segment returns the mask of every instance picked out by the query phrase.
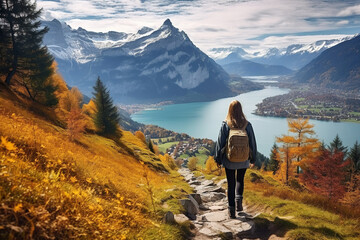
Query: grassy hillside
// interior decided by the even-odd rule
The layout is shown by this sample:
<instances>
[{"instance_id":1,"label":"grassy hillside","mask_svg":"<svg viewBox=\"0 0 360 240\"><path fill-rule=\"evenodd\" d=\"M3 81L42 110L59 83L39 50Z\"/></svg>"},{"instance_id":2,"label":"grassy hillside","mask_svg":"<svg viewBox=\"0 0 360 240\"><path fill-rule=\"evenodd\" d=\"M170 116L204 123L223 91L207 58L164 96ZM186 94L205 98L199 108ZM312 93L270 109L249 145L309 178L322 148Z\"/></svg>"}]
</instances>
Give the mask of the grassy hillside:
<instances>
[{"instance_id":1,"label":"grassy hillside","mask_svg":"<svg viewBox=\"0 0 360 240\"><path fill-rule=\"evenodd\" d=\"M143 142L129 132L124 131L118 145L113 141L94 134L85 133L75 142L70 141L67 133L52 111L16 95L5 86L0 85L0 201L0 239L38 238L43 239L158 239L159 235L163 239L180 239L185 238L186 227L178 225L168 225L160 223L165 211L170 210L176 213L181 211L177 199L191 191L187 184L183 182L178 173L167 170L158 157L151 153Z\"/></svg>"}]
</instances>

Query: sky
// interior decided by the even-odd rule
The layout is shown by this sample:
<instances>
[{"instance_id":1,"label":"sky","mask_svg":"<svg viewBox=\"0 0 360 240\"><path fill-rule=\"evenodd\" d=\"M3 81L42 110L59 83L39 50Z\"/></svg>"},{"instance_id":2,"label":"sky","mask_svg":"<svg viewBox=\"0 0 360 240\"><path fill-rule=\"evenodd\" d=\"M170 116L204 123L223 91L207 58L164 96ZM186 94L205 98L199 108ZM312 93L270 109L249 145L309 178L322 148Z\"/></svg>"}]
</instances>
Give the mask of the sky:
<instances>
[{"instance_id":1,"label":"sky","mask_svg":"<svg viewBox=\"0 0 360 240\"><path fill-rule=\"evenodd\" d=\"M165 20L169 18L175 27L186 32L190 39L202 50L206 52L213 48L241 47L249 51L255 51L272 47L284 47L296 43L309 43L319 40L331 39L360 33L360 0L227 0L87 0L37 0L37 6L43 8L43 18L47 20L57 19L66 23L75 29L81 27L91 31L103 32L112 31L135 33L144 26L156 29L160 27Z\"/></svg>"}]
</instances>

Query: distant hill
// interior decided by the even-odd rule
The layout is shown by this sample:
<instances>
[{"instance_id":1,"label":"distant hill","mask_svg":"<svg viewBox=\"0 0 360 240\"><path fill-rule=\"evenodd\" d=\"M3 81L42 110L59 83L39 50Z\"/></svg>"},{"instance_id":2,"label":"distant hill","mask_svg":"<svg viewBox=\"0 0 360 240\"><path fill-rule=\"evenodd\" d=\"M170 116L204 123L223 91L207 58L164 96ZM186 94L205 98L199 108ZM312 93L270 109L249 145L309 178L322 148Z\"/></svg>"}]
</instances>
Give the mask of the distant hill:
<instances>
[{"instance_id":1,"label":"distant hill","mask_svg":"<svg viewBox=\"0 0 360 240\"><path fill-rule=\"evenodd\" d=\"M331 88L354 89L360 89L360 35L352 39L341 43L325 51L318 57L297 72L294 79L299 82L312 83Z\"/></svg>"},{"instance_id":2,"label":"distant hill","mask_svg":"<svg viewBox=\"0 0 360 240\"><path fill-rule=\"evenodd\" d=\"M230 77L218 64L194 45L185 32L174 27L168 18L160 28L155 30L144 27L135 34L131 34L116 32L101 33L91 32L81 28L73 29L69 26L56 20L41 23L50 29L43 41L58 63L59 70L70 86L76 86L85 94L90 95L95 81L98 75L109 89L116 103L148 103L169 100L177 102L185 102L211 100L235 95L228 86Z\"/></svg>"},{"instance_id":3,"label":"distant hill","mask_svg":"<svg viewBox=\"0 0 360 240\"><path fill-rule=\"evenodd\" d=\"M281 75L289 75L293 73L294 72L290 69L283 66L277 65L271 65L256 63L248 60L244 60L240 62L235 62L224 65L223 66L224 70L228 72L230 74L236 74L242 76L260 76Z\"/></svg>"}]
</instances>

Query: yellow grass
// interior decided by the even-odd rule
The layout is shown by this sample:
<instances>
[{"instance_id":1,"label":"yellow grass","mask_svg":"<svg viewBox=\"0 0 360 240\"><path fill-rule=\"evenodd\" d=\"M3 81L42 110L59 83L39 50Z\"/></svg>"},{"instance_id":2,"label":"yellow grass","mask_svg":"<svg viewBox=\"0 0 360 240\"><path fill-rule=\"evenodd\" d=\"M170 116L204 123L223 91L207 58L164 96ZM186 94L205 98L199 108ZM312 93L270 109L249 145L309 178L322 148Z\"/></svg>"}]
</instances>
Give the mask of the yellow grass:
<instances>
[{"instance_id":1,"label":"yellow grass","mask_svg":"<svg viewBox=\"0 0 360 240\"><path fill-rule=\"evenodd\" d=\"M47 109L38 109L36 114L28 109L34 104L18 97L5 88L1 86L0 91L0 147L0 197L1 201L0 212L0 239L34 238L81 239L146 239L146 235L157 231L165 236L170 235L168 231L176 233L171 239L180 239L184 237L183 227L178 225L164 227L160 220L165 210L181 211L177 198L183 197L184 193L191 191L176 172L168 172L158 157L151 153L143 142L129 132L123 132L119 144L94 134L84 134L75 142L69 141L69 135L60 122L56 126L56 116L46 116L54 112ZM155 209L152 204L151 199L154 201Z\"/></svg>"}]
</instances>

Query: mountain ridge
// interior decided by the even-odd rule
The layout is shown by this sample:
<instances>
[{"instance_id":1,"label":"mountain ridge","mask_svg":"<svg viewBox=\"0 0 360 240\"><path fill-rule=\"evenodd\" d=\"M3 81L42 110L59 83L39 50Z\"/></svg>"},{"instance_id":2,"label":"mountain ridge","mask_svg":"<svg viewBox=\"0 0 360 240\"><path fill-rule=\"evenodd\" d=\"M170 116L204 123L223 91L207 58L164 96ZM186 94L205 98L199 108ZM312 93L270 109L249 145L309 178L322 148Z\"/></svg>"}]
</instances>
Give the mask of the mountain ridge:
<instances>
[{"instance_id":1,"label":"mountain ridge","mask_svg":"<svg viewBox=\"0 0 360 240\"><path fill-rule=\"evenodd\" d=\"M313 60L297 72L294 78L297 81L303 83L311 83L325 87L351 90L360 89L360 34L357 37L350 39L324 51L321 55Z\"/></svg>"},{"instance_id":2,"label":"mountain ridge","mask_svg":"<svg viewBox=\"0 0 360 240\"><path fill-rule=\"evenodd\" d=\"M218 64L194 45L185 32L177 29L168 18L159 29L151 30L147 28L140 29L137 34L113 33L118 41L109 40L109 33L99 33L89 32L81 28L74 30L65 24L60 24L54 20L50 22L43 22L43 26L48 26L50 35L44 38L44 43L54 55L59 66L59 70L70 86L78 86L81 91L88 95L92 92L92 86L98 75L108 87L115 101L121 103L149 103L170 100L175 102L206 101L236 95L228 86L230 77ZM64 34L66 48L52 43L58 41L51 38L60 34Z\"/></svg>"}]
</instances>

